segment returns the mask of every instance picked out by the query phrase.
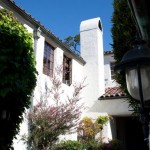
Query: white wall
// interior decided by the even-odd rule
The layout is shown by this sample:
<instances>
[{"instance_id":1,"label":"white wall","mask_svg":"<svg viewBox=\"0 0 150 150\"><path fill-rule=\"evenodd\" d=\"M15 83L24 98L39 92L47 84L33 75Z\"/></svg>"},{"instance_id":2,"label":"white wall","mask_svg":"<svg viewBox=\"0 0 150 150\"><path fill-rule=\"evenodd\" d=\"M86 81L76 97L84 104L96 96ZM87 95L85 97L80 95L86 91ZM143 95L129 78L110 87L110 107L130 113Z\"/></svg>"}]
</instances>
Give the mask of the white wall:
<instances>
[{"instance_id":1,"label":"white wall","mask_svg":"<svg viewBox=\"0 0 150 150\"><path fill-rule=\"evenodd\" d=\"M118 86L119 85L115 82L116 81L111 78L111 71L110 62L115 62L113 55L114 54L107 54L105 55L104 56L104 67L105 73L104 71L105 77L105 88L110 87Z\"/></svg>"},{"instance_id":2,"label":"white wall","mask_svg":"<svg viewBox=\"0 0 150 150\"><path fill-rule=\"evenodd\" d=\"M34 51L37 53L35 54L36 60L36 68L39 74L40 75L43 71L43 63L44 49L45 38L42 34L39 39L34 39L34 42L37 42L35 44L37 45L34 45ZM38 41L35 41L36 40Z\"/></svg>"}]
</instances>

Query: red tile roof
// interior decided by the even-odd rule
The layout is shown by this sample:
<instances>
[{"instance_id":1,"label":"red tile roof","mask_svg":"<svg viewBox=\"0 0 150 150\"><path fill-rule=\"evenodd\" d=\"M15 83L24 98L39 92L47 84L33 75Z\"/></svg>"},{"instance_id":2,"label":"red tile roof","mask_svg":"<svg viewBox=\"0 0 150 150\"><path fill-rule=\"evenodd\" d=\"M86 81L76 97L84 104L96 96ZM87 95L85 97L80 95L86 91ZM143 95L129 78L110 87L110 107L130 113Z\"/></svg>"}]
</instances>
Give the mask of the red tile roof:
<instances>
[{"instance_id":1,"label":"red tile roof","mask_svg":"<svg viewBox=\"0 0 150 150\"><path fill-rule=\"evenodd\" d=\"M106 55L113 54L113 50L109 50L111 51L104 51L104 55Z\"/></svg>"},{"instance_id":2,"label":"red tile roof","mask_svg":"<svg viewBox=\"0 0 150 150\"><path fill-rule=\"evenodd\" d=\"M99 100L106 99L116 99L123 98L127 97L126 93L119 87L109 87L105 89L105 94L104 94L101 96L100 96Z\"/></svg>"}]
</instances>

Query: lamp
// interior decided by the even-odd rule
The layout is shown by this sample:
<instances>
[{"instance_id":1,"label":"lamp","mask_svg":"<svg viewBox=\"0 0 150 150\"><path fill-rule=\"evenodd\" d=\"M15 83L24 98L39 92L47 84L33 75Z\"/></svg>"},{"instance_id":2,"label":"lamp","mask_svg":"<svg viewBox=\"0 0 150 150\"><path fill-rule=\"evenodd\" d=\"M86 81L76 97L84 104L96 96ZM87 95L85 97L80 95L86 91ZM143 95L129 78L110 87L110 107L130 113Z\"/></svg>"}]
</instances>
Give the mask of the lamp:
<instances>
[{"instance_id":1,"label":"lamp","mask_svg":"<svg viewBox=\"0 0 150 150\"><path fill-rule=\"evenodd\" d=\"M115 66L115 69L123 75L124 74L126 78L127 88L130 95L135 99L141 101L142 105L143 108L144 106L144 102L150 100L150 48L145 47L143 41L139 42L139 40L135 47L127 52L122 59L120 63Z\"/></svg>"},{"instance_id":2,"label":"lamp","mask_svg":"<svg viewBox=\"0 0 150 150\"><path fill-rule=\"evenodd\" d=\"M127 79L126 80L127 89L129 93L135 100L140 101L141 106L139 107L141 108L140 113L141 117L140 120L143 125L143 129L145 141L148 145L149 127L149 121L150 119L149 114L150 110L147 104L150 102L150 48L147 48L144 41L136 41L136 44L133 49L129 50L123 57L120 63L116 65L114 69Z\"/></svg>"}]
</instances>

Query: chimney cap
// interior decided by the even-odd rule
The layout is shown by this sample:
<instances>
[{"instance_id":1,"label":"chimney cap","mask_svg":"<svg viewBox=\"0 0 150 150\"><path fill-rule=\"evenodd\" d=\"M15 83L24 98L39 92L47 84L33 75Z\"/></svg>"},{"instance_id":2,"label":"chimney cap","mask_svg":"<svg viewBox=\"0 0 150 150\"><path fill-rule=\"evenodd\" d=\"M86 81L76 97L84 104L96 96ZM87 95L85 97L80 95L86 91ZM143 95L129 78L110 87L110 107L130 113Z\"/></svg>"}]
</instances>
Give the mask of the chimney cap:
<instances>
[{"instance_id":1,"label":"chimney cap","mask_svg":"<svg viewBox=\"0 0 150 150\"><path fill-rule=\"evenodd\" d=\"M100 18L101 17L96 17L98 18L95 18L87 20L81 22L80 27L80 32L94 29L100 29L102 32L102 24Z\"/></svg>"}]
</instances>

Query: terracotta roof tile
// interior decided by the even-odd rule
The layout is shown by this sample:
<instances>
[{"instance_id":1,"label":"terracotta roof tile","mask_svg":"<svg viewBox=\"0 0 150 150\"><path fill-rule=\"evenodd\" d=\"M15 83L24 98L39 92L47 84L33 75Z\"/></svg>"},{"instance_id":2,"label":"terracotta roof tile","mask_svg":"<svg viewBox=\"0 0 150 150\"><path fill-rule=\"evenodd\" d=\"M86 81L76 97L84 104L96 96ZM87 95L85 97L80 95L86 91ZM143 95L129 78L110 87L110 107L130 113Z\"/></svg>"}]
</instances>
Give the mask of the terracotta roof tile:
<instances>
[{"instance_id":1,"label":"terracotta roof tile","mask_svg":"<svg viewBox=\"0 0 150 150\"><path fill-rule=\"evenodd\" d=\"M99 100L106 99L115 99L127 97L126 93L119 87L109 87L105 89L105 94L104 94L101 96L100 96Z\"/></svg>"},{"instance_id":2,"label":"terracotta roof tile","mask_svg":"<svg viewBox=\"0 0 150 150\"><path fill-rule=\"evenodd\" d=\"M113 54L113 50L109 50L111 51L104 51L104 55Z\"/></svg>"}]
</instances>

